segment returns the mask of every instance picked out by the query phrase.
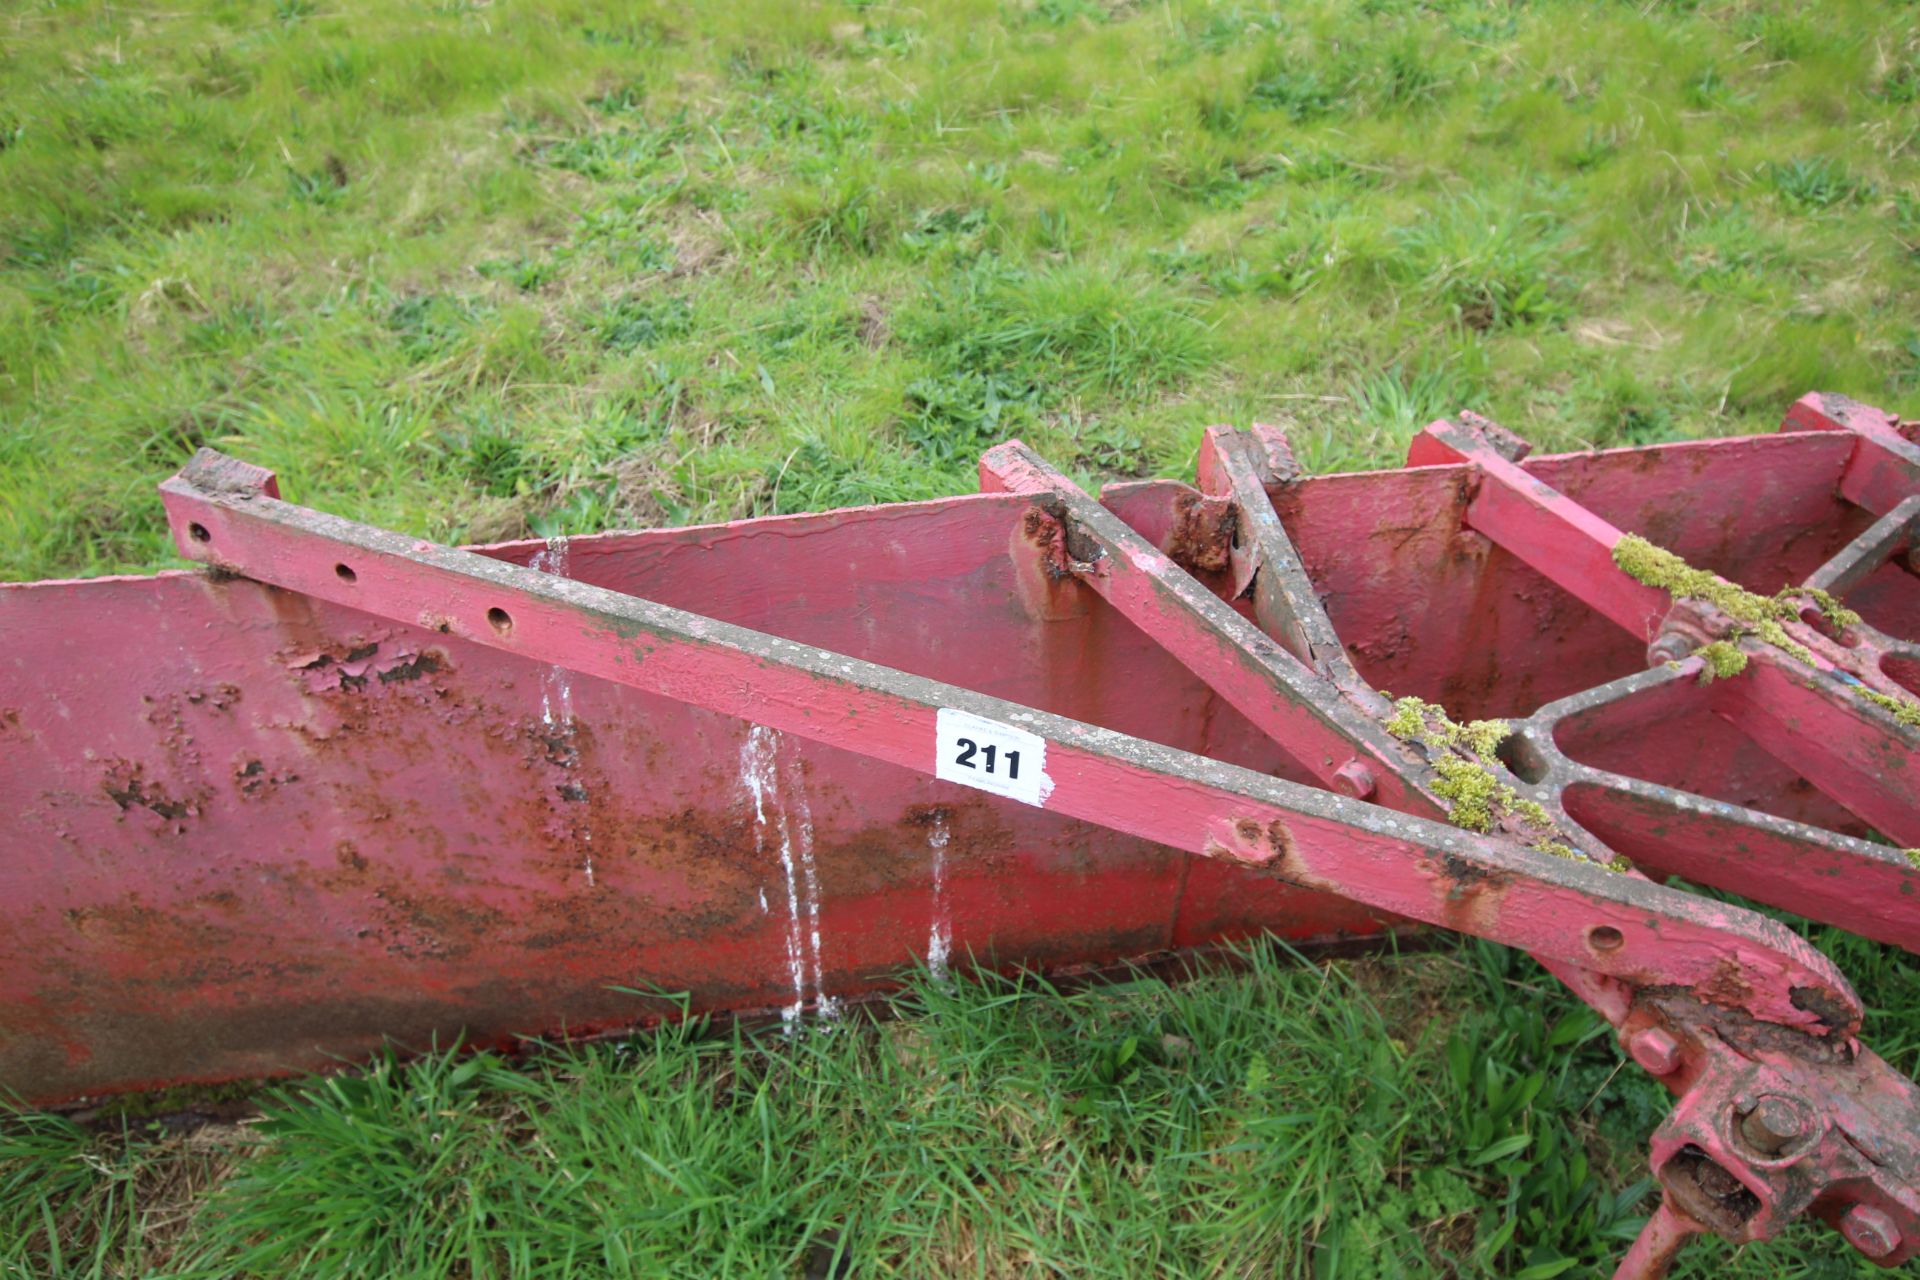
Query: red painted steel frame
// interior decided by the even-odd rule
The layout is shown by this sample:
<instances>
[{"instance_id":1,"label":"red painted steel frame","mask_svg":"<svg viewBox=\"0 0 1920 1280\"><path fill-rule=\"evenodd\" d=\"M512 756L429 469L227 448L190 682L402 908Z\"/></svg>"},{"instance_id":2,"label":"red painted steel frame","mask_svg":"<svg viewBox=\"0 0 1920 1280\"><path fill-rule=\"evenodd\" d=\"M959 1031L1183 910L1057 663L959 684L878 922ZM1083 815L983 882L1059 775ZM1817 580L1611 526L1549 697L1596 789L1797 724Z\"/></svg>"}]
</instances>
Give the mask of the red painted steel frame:
<instances>
[{"instance_id":1,"label":"red painted steel frame","mask_svg":"<svg viewBox=\"0 0 1920 1280\"><path fill-rule=\"evenodd\" d=\"M1826 960L1777 924L1604 866L1624 851L1645 871L1721 885L1912 948L1920 944L1915 866L1872 834L1917 840L1912 731L1894 712L1920 670L1920 598L1910 570L1919 470L1903 423L1836 397L1807 397L1781 437L1534 459L1500 429L1471 418L1426 429L1405 472L1303 480L1276 430L1208 432L1196 491L1156 481L1091 498L1015 443L983 459L983 497L694 529L458 552L283 504L268 473L207 453L162 488L181 549L217 574L0 589L0 633L15 674L0 689L1 796L22 819L0 847L0 885L16 926L0 948L0 1083L43 1100L180 1079L310 1068L380 1037L592 1030L645 1016L617 985L688 989L702 1008L807 1008L876 989L903 959L1080 964L1273 929L1300 939L1357 936L1417 920L1525 946L1614 1023L1631 1055L1679 1095L1652 1151L1668 1200L1620 1272L1656 1276L1689 1233L1757 1239L1810 1212L1888 1264L1920 1248L1915 1089L1857 1043L1858 999ZM1789 623L1811 665L1747 638L1749 674L1703 686L1694 644L1735 634L1716 612L1634 582L1610 558L1623 527L1764 591L1797 580L1846 596L1861 624ZM1564 859L1512 817L1481 837L1448 826L1431 750L1391 736L1377 685L1432 698L1462 715L1525 712L1492 774L1553 817ZM73 634L85 634L104 669L62 661ZM1701 491L1752 498L1703 521Z\"/></svg>"}]
</instances>

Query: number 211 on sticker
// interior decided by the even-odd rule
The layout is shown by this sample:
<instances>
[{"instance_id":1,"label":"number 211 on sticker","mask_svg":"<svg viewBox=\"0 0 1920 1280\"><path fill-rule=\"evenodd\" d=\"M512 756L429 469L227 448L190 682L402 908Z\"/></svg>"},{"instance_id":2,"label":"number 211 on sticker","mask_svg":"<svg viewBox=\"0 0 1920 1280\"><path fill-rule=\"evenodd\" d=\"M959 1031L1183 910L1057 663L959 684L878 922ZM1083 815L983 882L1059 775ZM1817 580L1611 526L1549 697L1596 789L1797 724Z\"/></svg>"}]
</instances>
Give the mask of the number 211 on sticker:
<instances>
[{"instance_id":1,"label":"number 211 on sticker","mask_svg":"<svg viewBox=\"0 0 1920 1280\"><path fill-rule=\"evenodd\" d=\"M1037 806L1042 804L1053 786L1045 771L1046 740L1034 733L953 708L939 708L936 719L936 777Z\"/></svg>"}]
</instances>

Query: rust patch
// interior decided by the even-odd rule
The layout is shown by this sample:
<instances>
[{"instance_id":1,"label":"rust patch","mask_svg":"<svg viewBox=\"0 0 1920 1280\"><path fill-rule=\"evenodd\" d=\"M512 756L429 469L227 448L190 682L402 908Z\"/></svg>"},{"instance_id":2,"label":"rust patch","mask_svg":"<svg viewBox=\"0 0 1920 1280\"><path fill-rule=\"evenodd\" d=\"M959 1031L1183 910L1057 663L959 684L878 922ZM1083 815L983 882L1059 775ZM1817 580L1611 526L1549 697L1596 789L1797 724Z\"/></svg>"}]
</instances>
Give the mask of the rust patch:
<instances>
[{"instance_id":1,"label":"rust patch","mask_svg":"<svg viewBox=\"0 0 1920 1280\"><path fill-rule=\"evenodd\" d=\"M1814 1014L1830 1031L1849 1027L1853 1021L1853 1012L1844 1000L1839 999L1834 993L1817 988L1796 985L1789 992L1791 1002L1796 1009Z\"/></svg>"},{"instance_id":2,"label":"rust patch","mask_svg":"<svg viewBox=\"0 0 1920 1280\"><path fill-rule=\"evenodd\" d=\"M1057 581L1072 577L1066 529L1062 521L1036 505L1028 509L1022 517L1021 536L1039 551L1039 564L1048 578Z\"/></svg>"},{"instance_id":3,"label":"rust patch","mask_svg":"<svg viewBox=\"0 0 1920 1280\"><path fill-rule=\"evenodd\" d=\"M216 711L225 711L240 702L242 694L239 687L230 683L222 683L210 689L187 691L183 696L190 705L198 706L205 705Z\"/></svg>"},{"instance_id":4,"label":"rust patch","mask_svg":"<svg viewBox=\"0 0 1920 1280\"><path fill-rule=\"evenodd\" d=\"M1729 955L1716 959L1713 974L1698 987L1699 994L1709 1002L1742 1009L1751 1001L1753 993L1739 960Z\"/></svg>"},{"instance_id":5,"label":"rust patch","mask_svg":"<svg viewBox=\"0 0 1920 1280\"><path fill-rule=\"evenodd\" d=\"M1726 1238L1736 1238L1761 1207L1759 1198L1733 1175L1714 1161L1699 1147L1688 1143L1660 1169L1660 1179L1675 1201L1688 1216Z\"/></svg>"},{"instance_id":6,"label":"rust patch","mask_svg":"<svg viewBox=\"0 0 1920 1280\"><path fill-rule=\"evenodd\" d=\"M1238 510L1232 500L1206 497L1188 489L1176 494L1173 501L1173 525L1165 552L1175 563L1191 572L1220 573L1228 570L1238 526Z\"/></svg>"},{"instance_id":7,"label":"rust patch","mask_svg":"<svg viewBox=\"0 0 1920 1280\"><path fill-rule=\"evenodd\" d=\"M1745 1009L1711 1003L1675 984L1643 986L1632 996L1635 1009L1652 1009L1664 1024L1675 1026L1708 1026L1723 1040L1747 1057L1771 1053L1822 1066L1844 1065L1854 1058L1848 1037L1854 1028L1849 1021L1836 1028L1843 1034L1814 1035L1808 1031L1758 1019ZM1799 1002L1802 988L1795 991L1795 1004Z\"/></svg>"},{"instance_id":8,"label":"rust patch","mask_svg":"<svg viewBox=\"0 0 1920 1280\"><path fill-rule=\"evenodd\" d=\"M418 680L448 670L446 651L434 648L415 652L398 645L392 653L383 653L380 640L361 640L353 642L325 642L310 648L281 654L281 660L291 669L299 672L306 690L311 693L346 692L364 692L372 681L385 685Z\"/></svg>"},{"instance_id":9,"label":"rust patch","mask_svg":"<svg viewBox=\"0 0 1920 1280\"><path fill-rule=\"evenodd\" d=\"M902 820L906 825L919 828L928 828L940 823L949 822L954 818L955 810L949 805L912 805L905 810Z\"/></svg>"},{"instance_id":10,"label":"rust patch","mask_svg":"<svg viewBox=\"0 0 1920 1280\"><path fill-rule=\"evenodd\" d=\"M234 779L243 800L257 800L265 797L282 786L299 780L299 775L289 770L269 769L261 759L250 758L234 770Z\"/></svg>"},{"instance_id":11,"label":"rust patch","mask_svg":"<svg viewBox=\"0 0 1920 1280\"><path fill-rule=\"evenodd\" d=\"M377 678L383 684L416 679L442 670L441 657L434 652L429 651L410 658L404 659L392 666L377 670Z\"/></svg>"},{"instance_id":12,"label":"rust patch","mask_svg":"<svg viewBox=\"0 0 1920 1280\"><path fill-rule=\"evenodd\" d=\"M1296 861L1296 846L1290 831L1280 819L1274 819L1269 822L1267 829L1268 840L1275 851L1279 864L1283 868L1292 867Z\"/></svg>"},{"instance_id":13,"label":"rust patch","mask_svg":"<svg viewBox=\"0 0 1920 1280\"><path fill-rule=\"evenodd\" d=\"M171 823L180 823L185 819L200 816L205 795L175 797L158 781L147 777L143 764L115 759L108 764L106 774L101 783L102 790L117 806L122 814L137 808L146 810Z\"/></svg>"},{"instance_id":14,"label":"rust patch","mask_svg":"<svg viewBox=\"0 0 1920 1280\"><path fill-rule=\"evenodd\" d=\"M1486 937L1498 933L1500 905L1513 878L1511 874L1483 867L1451 853L1443 853L1439 856L1435 884L1447 928Z\"/></svg>"}]
</instances>

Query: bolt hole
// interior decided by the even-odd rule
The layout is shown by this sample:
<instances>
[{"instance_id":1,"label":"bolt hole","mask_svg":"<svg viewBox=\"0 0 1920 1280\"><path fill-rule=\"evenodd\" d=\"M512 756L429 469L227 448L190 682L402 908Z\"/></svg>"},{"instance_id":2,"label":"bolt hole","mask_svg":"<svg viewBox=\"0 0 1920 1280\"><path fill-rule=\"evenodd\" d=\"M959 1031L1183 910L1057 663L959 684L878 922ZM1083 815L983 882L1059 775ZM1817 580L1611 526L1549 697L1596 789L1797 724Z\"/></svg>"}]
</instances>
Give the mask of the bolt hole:
<instances>
[{"instance_id":1,"label":"bolt hole","mask_svg":"<svg viewBox=\"0 0 1920 1280\"><path fill-rule=\"evenodd\" d=\"M1549 775L1549 763L1530 737L1523 732L1511 734L1496 746L1496 755L1518 778L1530 784L1539 784Z\"/></svg>"},{"instance_id":2,"label":"bolt hole","mask_svg":"<svg viewBox=\"0 0 1920 1280\"><path fill-rule=\"evenodd\" d=\"M1824 636L1848 648L1856 647L1859 642L1858 638L1837 629L1828 618L1823 611L1815 607L1809 606L1801 609L1800 618L1804 623Z\"/></svg>"},{"instance_id":3,"label":"bolt hole","mask_svg":"<svg viewBox=\"0 0 1920 1280\"><path fill-rule=\"evenodd\" d=\"M1612 926L1603 925L1591 929L1587 936L1588 945L1595 951L1604 953L1616 951L1624 943L1624 937L1620 930Z\"/></svg>"},{"instance_id":4,"label":"bolt hole","mask_svg":"<svg viewBox=\"0 0 1920 1280\"><path fill-rule=\"evenodd\" d=\"M188 532L193 541L204 543L211 541L211 535L208 529L199 523L190 523Z\"/></svg>"},{"instance_id":5,"label":"bolt hole","mask_svg":"<svg viewBox=\"0 0 1920 1280\"><path fill-rule=\"evenodd\" d=\"M1920 695L1920 659L1888 654L1880 656L1879 667L1883 674L1903 687L1913 694Z\"/></svg>"},{"instance_id":6,"label":"bolt hole","mask_svg":"<svg viewBox=\"0 0 1920 1280\"><path fill-rule=\"evenodd\" d=\"M334 567L334 571L337 577L342 581L349 584L356 582L357 574L350 566L344 563L337 563Z\"/></svg>"},{"instance_id":7,"label":"bolt hole","mask_svg":"<svg viewBox=\"0 0 1920 1280\"><path fill-rule=\"evenodd\" d=\"M498 607L491 607L487 613L487 620L495 632L503 636L510 634L513 627L513 620L507 611Z\"/></svg>"}]
</instances>

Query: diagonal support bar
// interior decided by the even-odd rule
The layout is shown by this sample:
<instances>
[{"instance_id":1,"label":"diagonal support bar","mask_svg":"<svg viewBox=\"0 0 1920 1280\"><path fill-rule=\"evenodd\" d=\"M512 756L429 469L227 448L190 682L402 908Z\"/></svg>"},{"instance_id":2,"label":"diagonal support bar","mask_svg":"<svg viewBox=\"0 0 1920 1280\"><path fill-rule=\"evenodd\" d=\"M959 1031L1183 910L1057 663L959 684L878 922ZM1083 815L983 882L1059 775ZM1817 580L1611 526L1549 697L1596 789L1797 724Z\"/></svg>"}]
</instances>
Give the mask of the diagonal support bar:
<instances>
[{"instance_id":1,"label":"diagonal support bar","mask_svg":"<svg viewBox=\"0 0 1920 1280\"><path fill-rule=\"evenodd\" d=\"M1911 551L1920 540L1920 493L1902 500L1807 579L1806 586L1839 596L1857 586L1895 555Z\"/></svg>"},{"instance_id":2,"label":"diagonal support bar","mask_svg":"<svg viewBox=\"0 0 1920 1280\"><path fill-rule=\"evenodd\" d=\"M1408 453L1409 466L1470 463L1483 478L1466 511L1469 525L1561 588L1642 640L1651 640L1671 605L1666 593L1633 580L1612 562L1612 550L1624 532L1529 474L1490 444L1484 429L1494 425L1465 412L1458 423L1441 419L1414 437Z\"/></svg>"},{"instance_id":3,"label":"diagonal support bar","mask_svg":"<svg viewBox=\"0 0 1920 1280\"><path fill-rule=\"evenodd\" d=\"M1241 575L1251 580L1255 616L1263 630L1375 717L1386 714L1388 703L1360 676L1314 588L1298 552L1269 496L1269 487L1296 474L1284 435L1278 428L1256 424L1246 433L1217 425L1205 432L1199 456L1198 479L1202 492L1234 503L1241 544L1232 554L1245 564Z\"/></svg>"},{"instance_id":4,"label":"diagonal support bar","mask_svg":"<svg viewBox=\"0 0 1920 1280\"><path fill-rule=\"evenodd\" d=\"M1058 508L1067 525L1069 555L1082 567L1078 576L1315 776L1331 788L1408 812L1444 817L1446 807L1409 779L1410 765L1399 744L1372 719L1337 695L1319 674L1212 593L1125 523L1017 440L989 449L979 462L982 490L1030 494Z\"/></svg>"}]
</instances>

